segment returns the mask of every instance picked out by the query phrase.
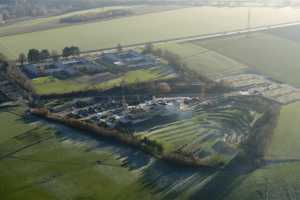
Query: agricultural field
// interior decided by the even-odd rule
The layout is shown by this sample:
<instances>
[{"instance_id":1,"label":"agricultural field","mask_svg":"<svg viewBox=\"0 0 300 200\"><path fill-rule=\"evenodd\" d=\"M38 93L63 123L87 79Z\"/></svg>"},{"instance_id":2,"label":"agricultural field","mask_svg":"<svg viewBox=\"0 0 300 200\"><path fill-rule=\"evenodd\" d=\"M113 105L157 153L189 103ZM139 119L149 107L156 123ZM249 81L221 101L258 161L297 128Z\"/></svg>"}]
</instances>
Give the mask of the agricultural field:
<instances>
[{"instance_id":1,"label":"agricultural field","mask_svg":"<svg viewBox=\"0 0 300 200\"><path fill-rule=\"evenodd\" d=\"M68 139L64 136L56 134L55 130L43 125L30 122L33 119L23 119L18 114L23 114L22 111L1 109L1 121L6 130L1 133L1 156L0 165L1 171L0 176L1 182L0 193L2 198L7 199L17 199L21 198L36 199L55 199L59 196L62 199L78 199L92 195L95 198L99 197L112 198L113 194L118 196L117 192L112 194L111 189L120 191L130 185L126 190L133 189L132 194L137 194L138 186L134 182L136 175L130 173L127 169L122 167L122 162L115 159L110 151L98 151L96 150L91 153L86 152L88 147L79 141ZM117 184L116 177L111 174L113 172L126 181L126 184ZM104 160L102 167L95 162L99 160ZM140 195L151 198L145 193L141 192ZM91 193L87 195L87 186ZM78 184L81 184L79 191Z\"/></svg>"},{"instance_id":2,"label":"agricultural field","mask_svg":"<svg viewBox=\"0 0 300 200\"><path fill-rule=\"evenodd\" d=\"M251 72L254 72L262 74L275 80L290 84L299 88L300 82L298 77L299 71L299 65L300 59L299 55L300 47L300 43L265 32L264 32L247 35L241 35L216 39L194 42L193 43L228 57L249 67ZM289 30L289 28L282 28L285 29Z\"/></svg>"},{"instance_id":3,"label":"agricultural field","mask_svg":"<svg viewBox=\"0 0 300 200\"><path fill-rule=\"evenodd\" d=\"M246 28L248 8L193 7L187 8L135 16L105 21L95 22L46 30L10 36L5 36L0 38L0 51L12 58L16 58L19 53L26 52L31 48L44 49L54 49L59 50L66 46L74 45L79 47L83 50L89 50L113 47L120 43L124 45L133 44L166 39L221 32ZM287 8L252 8L254 14L251 23L252 27L257 26L275 24L300 20L300 14L297 9ZM223 23L219 23L221 19Z\"/></svg>"},{"instance_id":4,"label":"agricultural field","mask_svg":"<svg viewBox=\"0 0 300 200\"><path fill-rule=\"evenodd\" d=\"M66 17L70 17L76 15L81 15L92 12L93 13L98 13L111 10L114 9L122 9L127 7L123 7L117 6L115 7L97 8L80 11L72 12L66 14L54 16L46 17L22 21L11 24L5 25L0 26L0 36L11 35L18 34L26 32L31 32L40 30L53 28L59 25L59 20Z\"/></svg>"},{"instance_id":5,"label":"agricultural field","mask_svg":"<svg viewBox=\"0 0 300 200\"><path fill-rule=\"evenodd\" d=\"M165 80L175 78L176 74L171 70L169 66L163 65L162 66L154 67L146 69L142 69L129 71L123 74L117 75L109 73L83 76L65 79L59 79L51 76L45 77L41 77L33 79L32 82L35 89L38 94L59 94L78 91L95 89L100 90L104 90L112 88L118 86L122 83L128 84L139 83L156 80Z\"/></svg>"},{"instance_id":6,"label":"agricultural field","mask_svg":"<svg viewBox=\"0 0 300 200\"><path fill-rule=\"evenodd\" d=\"M7 127L5 132L1 131L0 144L0 194L2 198L7 200L18 199L69 199L138 199L186 199L201 188L206 180L213 176L214 172L202 170L188 169L183 170L158 161L140 152L112 142L93 138L71 129L59 125L49 124L32 117L22 118L23 108L2 108L0 112L1 126Z\"/></svg>"},{"instance_id":7,"label":"agricultural field","mask_svg":"<svg viewBox=\"0 0 300 200\"><path fill-rule=\"evenodd\" d=\"M184 63L186 63L188 68L202 75L204 75L212 79L216 79L220 78L224 76L232 75L241 73L248 68L246 65L211 50L209 50L196 44L190 43L179 43L173 44L162 45L162 49L165 49L172 52L181 57Z\"/></svg>"},{"instance_id":8,"label":"agricultural field","mask_svg":"<svg viewBox=\"0 0 300 200\"><path fill-rule=\"evenodd\" d=\"M299 42L300 42L299 31L300 33L300 27L298 24L297 26L293 26L286 28L282 28L271 30L268 32L274 35L278 36L282 38L285 38L292 41Z\"/></svg>"},{"instance_id":9,"label":"agricultural field","mask_svg":"<svg viewBox=\"0 0 300 200\"><path fill-rule=\"evenodd\" d=\"M266 161L265 165L258 169L248 174L243 175L237 178L230 186L231 191L225 199L236 200L241 199L250 200L255 199L259 200L268 199L281 200L300 199L299 189L300 185L299 179L300 170L299 155L300 151L299 146L299 124L297 119L299 119L300 113L299 107L300 103L298 102L289 105L283 106L279 117L278 124L276 128L272 139L268 148L267 149L265 157Z\"/></svg>"},{"instance_id":10,"label":"agricultural field","mask_svg":"<svg viewBox=\"0 0 300 200\"><path fill-rule=\"evenodd\" d=\"M298 143L300 135L299 134L299 124L298 120L300 116L300 102L295 102L297 103L290 104L282 107L279 118L278 123L276 128L270 145L266 154L266 158L271 160L290 159L300 159L299 152L300 154L300 147Z\"/></svg>"},{"instance_id":11,"label":"agricultural field","mask_svg":"<svg viewBox=\"0 0 300 200\"><path fill-rule=\"evenodd\" d=\"M241 200L239 199L252 200L254 199L259 200L269 199L276 200L282 200L299 199L299 187L300 183L299 180L300 166L299 162L294 162L286 163L276 163L266 166L254 171L247 175L242 176L238 178L232 183L231 187L231 191L228 196L219 198L219 199L230 200Z\"/></svg>"},{"instance_id":12,"label":"agricultural field","mask_svg":"<svg viewBox=\"0 0 300 200\"><path fill-rule=\"evenodd\" d=\"M138 15L155 12L159 12L176 9L182 8L178 6L112 6L110 7L104 7L84 10L71 12L64 14L53 16L37 18L36 19L24 20L10 24L0 26L0 36L14 35L19 34L32 32L50 29L72 25L67 23L60 23L62 19L70 17L88 15L93 15L109 11L116 10L125 10L129 11L134 15ZM98 21L97 19L90 21ZM105 20L111 20L110 18ZM125 17L127 16L122 16ZM87 22L82 22L85 23Z\"/></svg>"}]
</instances>

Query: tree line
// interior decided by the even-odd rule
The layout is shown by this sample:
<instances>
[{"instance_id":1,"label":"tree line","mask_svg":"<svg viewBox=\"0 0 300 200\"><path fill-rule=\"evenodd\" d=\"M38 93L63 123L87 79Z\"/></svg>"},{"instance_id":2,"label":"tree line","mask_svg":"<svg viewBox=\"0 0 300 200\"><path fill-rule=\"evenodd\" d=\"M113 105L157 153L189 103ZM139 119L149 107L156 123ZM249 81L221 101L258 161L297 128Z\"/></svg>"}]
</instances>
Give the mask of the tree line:
<instances>
[{"instance_id":1,"label":"tree line","mask_svg":"<svg viewBox=\"0 0 300 200\"><path fill-rule=\"evenodd\" d=\"M30 49L26 55L23 53L20 54L18 60L22 66L26 60L27 61L30 63L33 63L38 62L51 58L55 61L57 61L60 55L59 55L57 51L53 50L50 54L49 50L45 49L40 50L36 49ZM71 47L66 47L62 50L62 54L61 56L65 57L74 56L78 56L80 55L80 51L79 47L75 46L69 46Z\"/></svg>"},{"instance_id":2,"label":"tree line","mask_svg":"<svg viewBox=\"0 0 300 200\"><path fill-rule=\"evenodd\" d=\"M155 49L152 43L147 43L149 44L146 44L142 52L144 54L152 54L158 57L162 58L167 61L170 66L179 74L184 78L187 80L200 80L206 83L212 83L214 82L208 79L208 78L193 70L191 70L180 56L168 50L156 48Z\"/></svg>"}]
</instances>

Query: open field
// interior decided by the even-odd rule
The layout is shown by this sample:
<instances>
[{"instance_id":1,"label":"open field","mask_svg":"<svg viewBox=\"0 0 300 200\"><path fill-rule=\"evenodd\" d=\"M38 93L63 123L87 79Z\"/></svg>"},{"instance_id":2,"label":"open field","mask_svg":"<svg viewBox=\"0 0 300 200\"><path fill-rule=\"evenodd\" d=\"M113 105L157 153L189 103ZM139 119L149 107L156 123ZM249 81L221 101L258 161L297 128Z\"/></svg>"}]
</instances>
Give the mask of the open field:
<instances>
[{"instance_id":1,"label":"open field","mask_svg":"<svg viewBox=\"0 0 300 200\"><path fill-rule=\"evenodd\" d=\"M30 125L18 116L11 116L15 121L7 120L5 115L10 114L2 110L0 118L3 126L7 128L6 132L1 132L0 166L1 172L0 178L1 182L0 192L2 199L18 199L22 198L35 199L71 199L90 198L94 199L103 198L107 199L122 198L127 195L131 196L134 200L142 196L147 199L155 198L137 182L138 173L131 172L126 167L122 167L122 160L117 160L110 150L94 150L87 152L89 146L80 140L73 140L61 135L56 135L55 130L48 127L37 125ZM21 131L15 129L16 124L22 124L25 128ZM4 133L10 133L10 137L2 138ZM104 162L98 165L96 161ZM120 177L123 181L118 181Z\"/></svg>"},{"instance_id":2,"label":"open field","mask_svg":"<svg viewBox=\"0 0 300 200\"><path fill-rule=\"evenodd\" d=\"M300 168L300 162L282 163L277 163L269 165L254 171L247 175L242 176L238 178L234 181L229 189L229 195L225 197L221 197L220 199L229 200L241 200L239 199L248 200L263 200L267 199L278 200L284 200L299 199L299 188L300 184L299 180Z\"/></svg>"},{"instance_id":3,"label":"open field","mask_svg":"<svg viewBox=\"0 0 300 200\"><path fill-rule=\"evenodd\" d=\"M117 199L187 199L191 194L196 192L201 188L204 181L213 175L213 172L208 172L204 170L183 169L170 166L160 162L140 152L109 141L101 141L100 138L93 138L86 136L79 132L59 125L51 125L44 122L38 121L34 118L28 118L24 119L17 115L9 117L14 119L6 120L6 116L12 112L16 112L22 115L22 111L15 111L15 109L1 109L0 114L1 125L7 127L7 134L1 131L0 144L1 142L0 155L0 194L2 199L9 200L24 198L29 199L40 199L47 200L57 199L61 200L86 199L104 199L108 200ZM17 123L25 127L22 131L14 128Z\"/></svg>"},{"instance_id":4,"label":"open field","mask_svg":"<svg viewBox=\"0 0 300 200\"><path fill-rule=\"evenodd\" d=\"M206 76L212 79L222 78L221 77L240 73L248 67L245 65L227 57L220 54L214 51L209 50L200 46L196 44L190 43L177 43L179 44L174 44L162 45L162 48L170 51L180 56L182 60L186 63L188 68L198 73Z\"/></svg>"},{"instance_id":5,"label":"open field","mask_svg":"<svg viewBox=\"0 0 300 200\"><path fill-rule=\"evenodd\" d=\"M281 110L279 119L278 124L276 128L269 148L268 149L266 156L267 159L277 160L284 159L300 159L299 155L300 151L299 141L300 137L299 131L300 125L298 120L300 116L300 103L299 102L284 106L283 106Z\"/></svg>"},{"instance_id":6,"label":"open field","mask_svg":"<svg viewBox=\"0 0 300 200\"><path fill-rule=\"evenodd\" d=\"M257 33L248 35L242 35L210 40L195 42L201 46L212 50L246 65L252 68L252 70L272 78L276 80L290 84L299 88L300 84L298 75L300 71L299 65L300 59L298 52L300 51L300 44L296 42L270 34L263 32L265 33Z\"/></svg>"},{"instance_id":7,"label":"open field","mask_svg":"<svg viewBox=\"0 0 300 200\"><path fill-rule=\"evenodd\" d=\"M142 69L130 71L120 75L116 77L113 75L106 75L109 80L105 80L102 76L102 78L97 77L98 75L82 77L83 76L62 80L52 77L42 77L33 79L32 82L37 93L40 94L58 94L72 92L95 89L102 90L109 89L113 87L118 86L122 83L129 84L129 85L135 83L140 82L144 82L158 80L164 80L176 77L176 74L173 73L169 66L161 66L157 67L153 67L148 69Z\"/></svg>"},{"instance_id":8,"label":"open field","mask_svg":"<svg viewBox=\"0 0 300 200\"><path fill-rule=\"evenodd\" d=\"M21 121L19 116L18 115L18 114L22 114L22 109L15 109L5 112L0 112L0 125L1 129L0 140L3 141L27 131L28 131L32 128L29 126L28 126ZM12 124L10 125L8 127L8 124Z\"/></svg>"},{"instance_id":9,"label":"open field","mask_svg":"<svg viewBox=\"0 0 300 200\"><path fill-rule=\"evenodd\" d=\"M154 12L159 12L176 9L183 7L175 6L112 6L110 7L104 7L84 10L71 12L64 14L54 16L37 18L35 19L24 20L10 24L4 25L0 25L0 36L14 35L19 34L50 29L61 27L69 26L74 24L65 23L61 23L60 20L64 18L82 15L97 14L113 10L126 10L130 11L134 15L139 15ZM97 20L97 19L85 22L75 23L76 24L80 24L98 21L109 20L113 20L110 18L108 19L103 19Z\"/></svg>"},{"instance_id":10,"label":"open field","mask_svg":"<svg viewBox=\"0 0 300 200\"><path fill-rule=\"evenodd\" d=\"M280 29L276 29L268 31L271 33L271 34L279 36L279 37L287 39L292 41L299 42L300 42L300 36L299 34L300 30L300 26L291 26L291 27Z\"/></svg>"},{"instance_id":11,"label":"open field","mask_svg":"<svg viewBox=\"0 0 300 200\"><path fill-rule=\"evenodd\" d=\"M1 25L0 28L0 36L7 35L11 35L20 33L28 31L30 32L35 31L41 29L51 28L53 25L55 28L55 25L58 26L59 20L63 18L72 16L76 15L80 15L92 12L93 13L98 13L114 9L118 9L125 8L127 7L114 6L116 7L112 7L98 8L85 10L81 11L71 12L66 14L48 17L39 18L35 19L22 21L7 25Z\"/></svg>"},{"instance_id":12,"label":"open field","mask_svg":"<svg viewBox=\"0 0 300 200\"><path fill-rule=\"evenodd\" d=\"M31 48L35 48L42 49L46 48L59 50L66 46L74 45L80 46L82 50L87 50L112 47L120 43L124 45L159 40L196 35L213 33L245 28L247 24L247 8L229 8L207 7L193 7L157 13L152 13L144 15L129 17L107 21L89 23L36 32L4 37L0 37L0 50L13 58L22 52L26 52ZM252 17L251 26L267 25L295 21L300 19L300 11L290 8L252 8L254 14ZM221 19L224 23L220 24Z\"/></svg>"},{"instance_id":13,"label":"open field","mask_svg":"<svg viewBox=\"0 0 300 200\"><path fill-rule=\"evenodd\" d=\"M237 200L241 199L250 200L255 199L260 200L267 199L282 200L299 199L300 197L299 189L300 185L300 162L299 155L300 151L299 146L299 125L298 121L300 113L299 106L299 102L292 104L283 107L280 114L277 127L276 128L272 139L268 148L267 149L265 157L266 161L265 165L258 169L248 174L243 175L235 179L230 185L228 189L228 196L223 199L228 200Z\"/></svg>"}]
</instances>

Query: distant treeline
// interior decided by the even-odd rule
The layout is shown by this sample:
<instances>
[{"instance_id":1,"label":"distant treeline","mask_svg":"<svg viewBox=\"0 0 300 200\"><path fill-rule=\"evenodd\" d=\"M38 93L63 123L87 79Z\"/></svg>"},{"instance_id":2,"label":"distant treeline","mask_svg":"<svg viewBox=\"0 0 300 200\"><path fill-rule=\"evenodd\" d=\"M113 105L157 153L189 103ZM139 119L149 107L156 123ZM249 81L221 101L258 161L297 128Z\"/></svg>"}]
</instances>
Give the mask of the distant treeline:
<instances>
[{"instance_id":1,"label":"distant treeline","mask_svg":"<svg viewBox=\"0 0 300 200\"><path fill-rule=\"evenodd\" d=\"M65 0L25 0L0 0L0 23L2 20L7 21L25 17L36 17L54 15L62 14L64 13L100 7L116 6L125 5L132 5L141 4L149 1L145 0L113 0Z\"/></svg>"},{"instance_id":2,"label":"distant treeline","mask_svg":"<svg viewBox=\"0 0 300 200\"><path fill-rule=\"evenodd\" d=\"M104 20L111 19L119 17L129 16L133 14L131 11L123 9L117 9L115 10L110 10L102 12L97 13L95 12L90 12L85 14L75 15L63 18L60 19L60 23L74 23L85 22L93 20Z\"/></svg>"}]
</instances>

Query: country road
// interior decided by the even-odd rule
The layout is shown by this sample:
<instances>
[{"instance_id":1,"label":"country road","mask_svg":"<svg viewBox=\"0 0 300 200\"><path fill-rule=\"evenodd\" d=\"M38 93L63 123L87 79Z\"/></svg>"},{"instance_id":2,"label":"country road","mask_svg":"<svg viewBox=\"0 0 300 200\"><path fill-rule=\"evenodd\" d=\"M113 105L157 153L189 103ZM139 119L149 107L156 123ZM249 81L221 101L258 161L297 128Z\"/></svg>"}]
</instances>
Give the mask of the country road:
<instances>
[{"instance_id":1,"label":"country road","mask_svg":"<svg viewBox=\"0 0 300 200\"><path fill-rule=\"evenodd\" d=\"M210 39L227 36L231 36L241 34L252 33L262 31L266 31L266 30L282 28L292 26L300 25L300 21L293 21L295 22L291 22L278 24L264 26L260 26L252 27L245 29L238 29L230 31L225 32L221 32L206 34L189 36L176 38L172 38L163 40L150 41L142 43L138 43L126 45L122 45L123 49L127 49L143 47L146 43L158 44L185 42L197 40L203 40ZM81 52L81 55L89 55L94 54L105 53L113 51L117 49L117 47L113 47L111 48L107 48L99 49L84 51Z\"/></svg>"}]
</instances>

